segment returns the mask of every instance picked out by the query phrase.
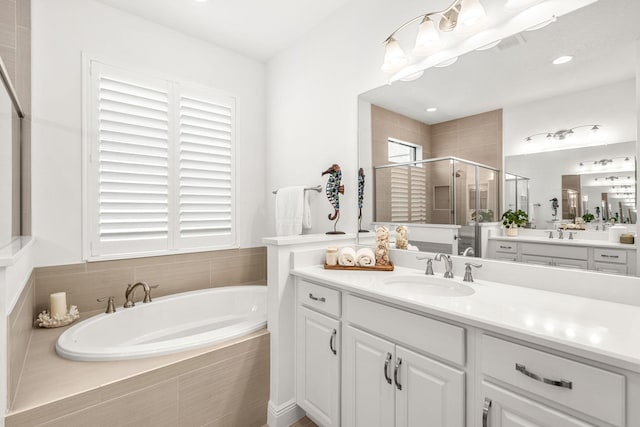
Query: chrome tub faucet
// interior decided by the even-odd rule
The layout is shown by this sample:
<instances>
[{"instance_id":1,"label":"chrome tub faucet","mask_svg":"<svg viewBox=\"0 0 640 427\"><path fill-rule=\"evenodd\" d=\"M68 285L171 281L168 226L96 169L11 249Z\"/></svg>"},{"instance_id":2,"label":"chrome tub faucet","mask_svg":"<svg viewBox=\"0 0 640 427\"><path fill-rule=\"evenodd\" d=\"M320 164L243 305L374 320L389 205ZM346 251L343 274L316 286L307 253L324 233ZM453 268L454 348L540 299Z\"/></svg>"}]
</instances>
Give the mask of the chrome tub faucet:
<instances>
[{"instance_id":1,"label":"chrome tub faucet","mask_svg":"<svg viewBox=\"0 0 640 427\"><path fill-rule=\"evenodd\" d=\"M134 284L135 285L128 284L125 293L125 302L123 306L125 308L129 308L135 306L133 299L135 294L135 290L139 287L142 287L145 293L143 303L147 303L152 302L151 295L151 289L159 287L157 285L153 286L149 286L146 282L142 281Z\"/></svg>"}]
</instances>

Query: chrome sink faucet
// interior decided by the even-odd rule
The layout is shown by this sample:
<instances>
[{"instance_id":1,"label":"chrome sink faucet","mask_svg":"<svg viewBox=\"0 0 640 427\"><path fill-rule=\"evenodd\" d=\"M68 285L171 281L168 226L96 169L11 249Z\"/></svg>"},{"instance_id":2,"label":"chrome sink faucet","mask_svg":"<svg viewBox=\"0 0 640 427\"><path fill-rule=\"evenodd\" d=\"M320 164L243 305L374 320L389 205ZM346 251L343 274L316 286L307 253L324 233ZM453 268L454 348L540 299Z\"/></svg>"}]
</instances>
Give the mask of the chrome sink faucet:
<instances>
[{"instance_id":1,"label":"chrome sink faucet","mask_svg":"<svg viewBox=\"0 0 640 427\"><path fill-rule=\"evenodd\" d=\"M439 261L443 260L445 264L445 270L444 277L447 278L453 278L454 276L452 272L452 261L450 255L441 253L436 253L435 257L434 255L434 260Z\"/></svg>"},{"instance_id":2,"label":"chrome sink faucet","mask_svg":"<svg viewBox=\"0 0 640 427\"><path fill-rule=\"evenodd\" d=\"M563 230L560 228L558 228L558 235L559 233L558 239L564 239Z\"/></svg>"},{"instance_id":3,"label":"chrome sink faucet","mask_svg":"<svg viewBox=\"0 0 640 427\"><path fill-rule=\"evenodd\" d=\"M125 292L125 302L123 306L125 308L129 308L135 306L133 299L135 294L135 290L139 287L142 287L145 293L143 303L147 303L152 302L151 295L151 289L159 287L157 285L153 286L149 286L146 282L142 281L134 284L135 285L128 284L127 288Z\"/></svg>"},{"instance_id":4,"label":"chrome sink faucet","mask_svg":"<svg viewBox=\"0 0 640 427\"><path fill-rule=\"evenodd\" d=\"M423 257L417 256L416 259L419 260L427 260L427 263L425 271L425 275L434 275L433 267L432 264L433 258L427 257Z\"/></svg>"}]
</instances>

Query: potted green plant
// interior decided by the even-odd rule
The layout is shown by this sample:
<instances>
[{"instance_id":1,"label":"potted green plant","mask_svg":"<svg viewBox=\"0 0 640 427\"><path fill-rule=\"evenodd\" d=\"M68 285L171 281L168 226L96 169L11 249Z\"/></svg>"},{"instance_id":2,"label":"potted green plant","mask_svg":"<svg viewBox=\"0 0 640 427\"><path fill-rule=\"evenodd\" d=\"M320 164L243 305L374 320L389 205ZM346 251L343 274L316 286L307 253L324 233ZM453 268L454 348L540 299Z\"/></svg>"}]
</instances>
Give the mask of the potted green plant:
<instances>
[{"instance_id":1,"label":"potted green plant","mask_svg":"<svg viewBox=\"0 0 640 427\"><path fill-rule=\"evenodd\" d=\"M514 211L510 209L502 214L502 223L506 230L506 236L517 236L518 232L518 227L523 226L527 223L528 219L528 214L520 209Z\"/></svg>"},{"instance_id":2,"label":"potted green plant","mask_svg":"<svg viewBox=\"0 0 640 427\"><path fill-rule=\"evenodd\" d=\"M582 215L582 219L583 219L585 223L589 223L595 219L594 215L590 213L584 213L586 214Z\"/></svg>"}]
</instances>

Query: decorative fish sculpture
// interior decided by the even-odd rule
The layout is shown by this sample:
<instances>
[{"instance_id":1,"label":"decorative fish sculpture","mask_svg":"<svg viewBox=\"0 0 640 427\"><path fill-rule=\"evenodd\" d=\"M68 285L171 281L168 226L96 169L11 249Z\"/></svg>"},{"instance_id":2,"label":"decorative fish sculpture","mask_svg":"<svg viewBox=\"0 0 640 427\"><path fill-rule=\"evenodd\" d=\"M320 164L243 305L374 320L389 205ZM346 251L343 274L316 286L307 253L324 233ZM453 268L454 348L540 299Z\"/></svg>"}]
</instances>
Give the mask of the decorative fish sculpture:
<instances>
[{"instance_id":1,"label":"decorative fish sculpture","mask_svg":"<svg viewBox=\"0 0 640 427\"><path fill-rule=\"evenodd\" d=\"M321 174L323 177L326 173L330 175L326 185L326 194L330 203L334 208L334 213L328 215L329 220L335 220L339 215L340 206L339 203L339 194L344 194L344 185L341 185L341 181L342 173L339 164L334 164Z\"/></svg>"},{"instance_id":2,"label":"decorative fish sculpture","mask_svg":"<svg viewBox=\"0 0 640 427\"><path fill-rule=\"evenodd\" d=\"M360 210L363 208L364 189L365 185L365 178L364 169L360 167L358 175L358 206Z\"/></svg>"}]
</instances>

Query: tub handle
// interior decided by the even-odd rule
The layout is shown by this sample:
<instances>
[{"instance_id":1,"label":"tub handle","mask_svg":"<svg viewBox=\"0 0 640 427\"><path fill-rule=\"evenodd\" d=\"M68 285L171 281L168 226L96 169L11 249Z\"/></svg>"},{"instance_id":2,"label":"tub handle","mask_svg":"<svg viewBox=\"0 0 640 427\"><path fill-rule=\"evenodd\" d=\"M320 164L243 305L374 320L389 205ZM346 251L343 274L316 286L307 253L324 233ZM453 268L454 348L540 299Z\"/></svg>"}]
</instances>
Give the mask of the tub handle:
<instances>
[{"instance_id":1,"label":"tub handle","mask_svg":"<svg viewBox=\"0 0 640 427\"><path fill-rule=\"evenodd\" d=\"M98 302L103 302L108 299L107 307L105 311L105 313L112 313L116 311L115 305L114 302L114 297L112 296L104 296L106 297L101 297L96 300Z\"/></svg>"},{"instance_id":2,"label":"tub handle","mask_svg":"<svg viewBox=\"0 0 640 427\"><path fill-rule=\"evenodd\" d=\"M337 334L337 330L335 329L333 329L329 343L330 349L335 356L337 353L336 349L335 348L335 339Z\"/></svg>"},{"instance_id":3,"label":"tub handle","mask_svg":"<svg viewBox=\"0 0 640 427\"><path fill-rule=\"evenodd\" d=\"M311 293L309 293L309 298L312 300L321 302L325 302L326 300L326 298L324 297L316 297Z\"/></svg>"}]
</instances>

